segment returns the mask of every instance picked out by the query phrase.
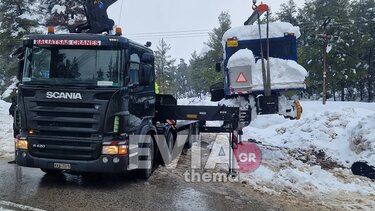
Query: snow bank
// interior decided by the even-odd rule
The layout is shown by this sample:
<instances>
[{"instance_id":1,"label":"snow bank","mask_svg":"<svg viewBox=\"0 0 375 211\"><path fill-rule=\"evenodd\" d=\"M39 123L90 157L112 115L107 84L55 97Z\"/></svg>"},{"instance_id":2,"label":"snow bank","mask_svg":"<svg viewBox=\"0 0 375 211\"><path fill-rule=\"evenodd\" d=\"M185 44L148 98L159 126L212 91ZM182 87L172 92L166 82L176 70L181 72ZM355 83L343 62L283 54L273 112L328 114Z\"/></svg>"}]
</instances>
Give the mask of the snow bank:
<instances>
[{"instance_id":1,"label":"snow bank","mask_svg":"<svg viewBox=\"0 0 375 211\"><path fill-rule=\"evenodd\" d=\"M1 99L4 99L10 96L17 87L18 80L15 78L12 79L13 82L3 93L1 96Z\"/></svg>"},{"instance_id":2,"label":"snow bank","mask_svg":"<svg viewBox=\"0 0 375 211\"><path fill-rule=\"evenodd\" d=\"M241 175L241 179L247 181L251 188L269 194L286 194L304 198L308 200L317 200L329 206L334 206L340 210L347 209L360 209L374 210L375 206L373 199L375 192L375 183L367 178L353 175L349 169L355 161L364 160L375 166L375 103L345 102L329 102L324 106L321 102L313 101L303 101L301 106L305 109L301 121L292 121L277 115L258 116L249 127L244 128L243 140L254 139L261 143L257 145L262 149L262 166L253 173ZM244 106L241 100L223 100L220 104Z\"/></svg>"},{"instance_id":3,"label":"snow bank","mask_svg":"<svg viewBox=\"0 0 375 211\"><path fill-rule=\"evenodd\" d=\"M325 152L326 157L329 157L341 166L349 168L354 161L364 160L369 161L373 160L372 153L373 155L374 134L375 123L369 123L374 122L375 110L375 104L373 104L374 110L369 110L365 107L368 103L354 103L355 107L348 107L344 104L339 102L329 102L330 105L324 106L319 102L301 102L304 109L303 115L301 121L294 121L284 120L280 117L258 116L251 126L244 129L244 138L258 138L262 142L273 146L296 150L309 151L313 150L317 151L321 150ZM358 137L362 137L358 143Z\"/></svg>"},{"instance_id":4,"label":"snow bank","mask_svg":"<svg viewBox=\"0 0 375 211\"><path fill-rule=\"evenodd\" d=\"M323 193L324 198L334 198L339 201L345 200L342 194L360 198L367 204L371 204L366 197L375 194L375 184L366 178L355 176L351 173L350 168L353 163L360 160L368 161L371 165L375 165L375 155L374 151L375 143L375 103L345 102L330 102L324 107L321 102L305 101L301 103L305 110L301 121L290 121L278 116L259 116L249 127L245 128L243 140L254 138L261 142L260 146L263 154L262 168L248 175L244 175L247 181L255 188L261 191L272 193L286 192L292 194L301 194L306 197L321 197ZM342 205L345 210L346 206Z\"/></svg>"},{"instance_id":5,"label":"snow bank","mask_svg":"<svg viewBox=\"0 0 375 211\"><path fill-rule=\"evenodd\" d=\"M13 129L12 124L13 126L13 120L12 116L9 115L9 111L8 111L11 104L5 102L1 100L0 101L0 158L9 158L13 156L14 152L14 144L13 133Z\"/></svg>"},{"instance_id":6,"label":"snow bank","mask_svg":"<svg viewBox=\"0 0 375 211\"><path fill-rule=\"evenodd\" d=\"M188 98L178 99L178 105L200 105L213 106L217 106L217 101L216 103L211 101L211 97L209 95L205 95L201 97Z\"/></svg>"},{"instance_id":7,"label":"snow bank","mask_svg":"<svg viewBox=\"0 0 375 211\"><path fill-rule=\"evenodd\" d=\"M375 166L375 115L370 115L361 119L358 123L352 130L349 139L350 146L351 150L355 152L359 157L364 159L370 163L368 164Z\"/></svg>"},{"instance_id":8,"label":"snow bank","mask_svg":"<svg viewBox=\"0 0 375 211\"><path fill-rule=\"evenodd\" d=\"M238 40L249 40L258 39L260 38L259 33L258 25L256 23L255 25L243 26L235 27L230 29L224 34L223 39L223 45L230 38L237 37ZM285 22L273 22L275 23L270 23L269 28L269 37L271 38L284 37L284 33L286 32L295 34L296 38L299 38L301 35L300 28L292 25L292 24ZM262 38L266 38L266 25L261 25L261 28Z\"/></svg>"},{"instance_id":9,"label":"snow bank","mask_svg":"<svg viewBox=\"0 0 375 211\"><path fill-rule=\"evenodd\" d=\"M308 74L307 70L296 62L292 60L286 60L275 58L270 58L271 79L272 89L298 88L302 87L303 88L305 87L304 82ZM260 59L256 64L255 59L252 51L248 49L242 49L238 51L229 59L227 67L229 68L245 66L251 66L252 72L252 78L253 90L263 90L263 84L262 63Z\"/></svg>"}]
</instances>

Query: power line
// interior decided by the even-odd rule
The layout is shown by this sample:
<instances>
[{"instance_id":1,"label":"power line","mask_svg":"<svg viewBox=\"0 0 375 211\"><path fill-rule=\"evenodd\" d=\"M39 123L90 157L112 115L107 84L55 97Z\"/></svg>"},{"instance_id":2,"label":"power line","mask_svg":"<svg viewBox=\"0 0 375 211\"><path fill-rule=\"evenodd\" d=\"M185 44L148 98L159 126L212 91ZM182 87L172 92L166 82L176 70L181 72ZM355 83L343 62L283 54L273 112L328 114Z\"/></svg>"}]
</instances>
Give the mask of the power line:
<instances>
[{"instance_id":1,"label":"power line","mask_svg":"<svg viewBox=\"0 0 375 211\"><path fill-rule=\"evenodd\" d=\"M164 34L156 35L150 35L134 36L125 36L127 37L136 39L135 38L141 39L143 38L147 38L152 37L150 38L157 37L162 37L166 38L171 37L195 37L195 36L199 37L203 36L206 37L210 35L207 33L187 33L185 34L174 34L162 35Z\"/></svg>"},{"instance_id":2,"label":"power line","mask_svg":"<svg viewBox=\"0 0 375 211\"><path fill-rule=\"evenodd\" d=\"M148 34L142 35L130 35L126 34L126 36L133 37L143 37L158 36L178 36L193 35L208 35L208 33L204 32L193 32L189 33L183 33L167 34L163 34L147 35Z\"/></svg>"},{"instance_id":3,"label":"power line","mask_svg":"<svg viewBox=\"0 0 375 211\"><path fill-rule=\"evenodd\" d=\"M123 6L124 0L121 0L120 14L119 17L119 25L121 25L122 13Z\"/></svg>"},{"instance_id":4,"label":"power line","mask_svg":"<svg viewBox=\"0 0 375 211\"><path fill-rule=\"evenodd\" d=\"M201 38L210 36L208 35L195 35L193 36L169 36L171 37L165 36L161 36L157 37L157 36L146 38L133 38L129 37L129 39L134 40L141 40L146 41L153 40L170 39L176 39L193 38Z\"/></svg>"},{"instance_id":5,"label":"power line","mask_svg":"<svg viewBox=\"0 0 375 211\"><path fill-rule=\"evenodd\" d=\"M189 30L173 31L166 31L162 32L164 31L158 32L149 32L133 33L127 34L128 36L139 35L147 35L164 34L172 34L181 33L198 32L202 32L200 33L208 32L206 33L211 32L212 29L198 29L194 30Z\"/></svg>"}]
</instances>

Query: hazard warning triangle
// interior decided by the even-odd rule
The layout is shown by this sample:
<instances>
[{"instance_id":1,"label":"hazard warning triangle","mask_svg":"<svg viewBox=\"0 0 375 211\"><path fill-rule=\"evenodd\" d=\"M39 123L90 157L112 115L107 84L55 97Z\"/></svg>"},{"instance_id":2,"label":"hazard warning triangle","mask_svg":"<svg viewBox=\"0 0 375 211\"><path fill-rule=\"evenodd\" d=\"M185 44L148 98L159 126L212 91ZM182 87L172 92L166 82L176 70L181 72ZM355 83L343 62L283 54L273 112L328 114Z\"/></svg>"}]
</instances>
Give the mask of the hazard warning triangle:
<instances>
[{"instance_id":1,"label":"hazard warning triangle","mask_svg":"<svg viewBox=\"0 0 375 211\"><path fill-rule=\"evenodd\" d=\"M242 73L244 72L241 72L238 77L236 81L236 83L244 83L248 82L248 81L244 74Z\"/></svg>"}]
</instances>

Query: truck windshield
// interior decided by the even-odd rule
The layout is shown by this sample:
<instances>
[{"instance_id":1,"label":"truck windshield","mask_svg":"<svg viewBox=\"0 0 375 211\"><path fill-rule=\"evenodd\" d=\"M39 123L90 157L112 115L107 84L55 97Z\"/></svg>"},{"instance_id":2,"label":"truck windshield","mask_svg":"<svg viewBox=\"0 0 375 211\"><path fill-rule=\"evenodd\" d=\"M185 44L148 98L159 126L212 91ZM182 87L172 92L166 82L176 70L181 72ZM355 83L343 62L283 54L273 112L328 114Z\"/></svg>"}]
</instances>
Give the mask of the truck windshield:
<instances>
[{"instance_id":1,"label":"truck windshield","mask_svg":"<svg viewBox=\"0 0 375 211\"><path fill-rule=\"evenodd\" d=\"M85 49L69 48L41 47L36 46L27 49L27 54L23 76L23 83L28 84L68 85L73 86L117 87L121 86L122 81L121 68L123 50L103 49Z\"/></svg>"}]
</instances>

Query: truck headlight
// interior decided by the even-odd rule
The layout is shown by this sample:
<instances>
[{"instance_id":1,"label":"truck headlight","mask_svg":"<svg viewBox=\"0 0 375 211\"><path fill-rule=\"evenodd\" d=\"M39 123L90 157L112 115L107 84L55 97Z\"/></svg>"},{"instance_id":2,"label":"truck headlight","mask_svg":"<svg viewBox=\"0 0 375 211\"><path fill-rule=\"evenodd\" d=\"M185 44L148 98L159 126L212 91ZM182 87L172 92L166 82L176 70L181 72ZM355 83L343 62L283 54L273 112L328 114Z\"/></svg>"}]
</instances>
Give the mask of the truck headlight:
<instances>
[{"instance_id":1,"label":"truck headlight","mask_svg":"<svg viewBox=\"0 0 375 211\"><path fill-rule=\"evenodd\" d=\"M26 140L17 140L16 143L16 149L27 150L28 150L28 141Z\"/></svg>"},{"instance_id":2,"label":"truck headlight","mask_svg":"<svg viewBox=\"0 0 375 211\"><path fill-rule=\"evenodd\" d=\"M102 149L102 154L105 155L126 155L128 151L128 146L126 145L112 145L108 146L104 145Z\"/></svg>"},{"instance_id":3,"label":"truck headlight","mask_svg":"<svg viewBox=\"0 0 375 211\"><path fill-rule=\"evenodd\" d=\"M107 155L117 155L119 151L119 147L117 146L103 146L102 150L102 154Z\"/></svg>"}]
</instances>

